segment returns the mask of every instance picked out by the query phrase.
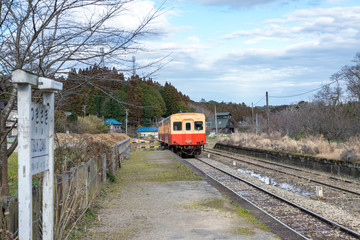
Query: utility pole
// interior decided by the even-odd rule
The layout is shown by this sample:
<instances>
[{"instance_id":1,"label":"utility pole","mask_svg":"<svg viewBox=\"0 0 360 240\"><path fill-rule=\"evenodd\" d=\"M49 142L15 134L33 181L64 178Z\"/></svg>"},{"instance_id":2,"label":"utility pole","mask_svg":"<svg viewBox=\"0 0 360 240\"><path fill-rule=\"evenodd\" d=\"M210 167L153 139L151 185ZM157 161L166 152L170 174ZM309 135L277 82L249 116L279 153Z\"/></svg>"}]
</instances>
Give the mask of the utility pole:
<instances>
[{"instance_id":1,"label":"utility pole","mask_svg":"<svg viewBox=\"0 0 360 240\"><path fill-rule=\"evenodd\" d=\"M268 96L268 92L266 92L266 102L267 116L267 135L269 135L269 105Z\"/></svg>"},{"instance_id":2,"label":"utility pole","mask_svg":"<svg viewBox=\"0 0 360 240\"><path fill-rule=\"evenodd\" d=\"M215 134L219 133L218 132L217 119L216 104L215 106L215 126L216 130Z\"/></svg>"},{"instance_id":3,"label":"utility pole","mask_svg":"<svg viewBox=\"0 0 360 240\"><path fill-rule=\"evenodd\" d=\"M128 133L128 109L126 109L126 136Z\"/></svg>"},{"instance_id":4,"label":"utility pole","mask_svg":"<svg viewBox=\"0 0 360 240\"><path fill-rule=\"evenodd\" d=\"M100 67L104 68L105 67L104 56L104 49L102 46L100 49L101 58L100 63Z\"/></svg>"},{"instance_id":5,"label":"utility pole","mask_svg":"<svg viewBox=\"0 0 360 240\"><path fill-rule=\"evenodd\" d=\"M251 120L251 124L254 125L254 106L252 102L252 111Z\"/></svg>"},{"instance_id":6,"label":"utility pole","mask_svg":"<svg viewBox=\"0 0 360 240\"><path fill-rule=\"evenodd\" d=\"M259 126L258 113L256 113L256 134L258 134L259 130Z\"/></svg>"},{"instance_id":7,"label":"utility pole","mask_svg":"<svg viewBox=\"0 0 360 240\"><path fill-rule=\"evenodd\" d=\"M133 67L132 65L132 73L134 77L136 74L136 59L134 55L132 58Z\"/></svg>"},{"instance_id":8,"label":"utility pole","mask_svg":"<svg viewBox=\"0 0 360 240\"><path fill-rule=\"evenodd\" d=\"M83 109L83 114L85 118L86 115L86 109L87 105L82 105Z\"/></svg>"}]
</instances>

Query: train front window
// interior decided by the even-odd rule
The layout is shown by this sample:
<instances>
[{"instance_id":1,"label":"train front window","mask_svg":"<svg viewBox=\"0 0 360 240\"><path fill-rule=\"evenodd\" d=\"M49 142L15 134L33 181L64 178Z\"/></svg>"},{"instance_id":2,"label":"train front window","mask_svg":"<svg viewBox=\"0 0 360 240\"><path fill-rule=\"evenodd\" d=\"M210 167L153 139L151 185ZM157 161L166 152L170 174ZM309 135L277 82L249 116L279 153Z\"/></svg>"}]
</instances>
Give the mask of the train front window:
<instances>
[{"instance_id":1,"label":"train front window","mask_svg":"<svg viewBox=\"0 0 360 240\"><path fill-rule=\"evenodd\" d=\"M189 131L191 130L191 123L187 122L186 125L186 130Z\"/></svg>"},{"instance_id":2,"label":"train front window","mask_svg":"<svg viewBox=\"0 0 360 240\"><path fill-rule=\"evenodd\" d=\"M173 125L173 130L176 131L181 131L182 129L182 122L174 122Z\"/></svg>"},{"instance_id":3,"label":"train front window","mask_svg":"<svg viewBox=\"0 0 360 240\"><path fill-rule=\"evenodd\" d=\"M203 122L201 121L196 121L195 124L195 130L200 130L198 131L203 130Z\"/></svg>"}]
</instances>

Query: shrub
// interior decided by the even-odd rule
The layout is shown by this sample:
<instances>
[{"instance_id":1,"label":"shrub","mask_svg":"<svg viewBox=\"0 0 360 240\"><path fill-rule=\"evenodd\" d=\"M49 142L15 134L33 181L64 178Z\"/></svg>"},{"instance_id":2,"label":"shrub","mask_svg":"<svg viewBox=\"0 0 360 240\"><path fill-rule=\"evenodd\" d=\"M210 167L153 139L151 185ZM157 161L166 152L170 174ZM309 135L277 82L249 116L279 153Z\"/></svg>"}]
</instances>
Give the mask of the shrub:
<instances>
[{"instance_id":1,"label":"shrub","mask_svg":"<svg viewBox=\"0 0 360 240\"><path fill-rule=\"evenodd\" d=\"M90 133L94 134L101 133L105 133L108 131L108 127L105 125L103 123L102 119L98 118L99 117L92 115L88 115L90 116L82 117L78 117L77 125L78 131L78 133L82 133L80 134L86 133Z\"/></svg>"}]
</instances>

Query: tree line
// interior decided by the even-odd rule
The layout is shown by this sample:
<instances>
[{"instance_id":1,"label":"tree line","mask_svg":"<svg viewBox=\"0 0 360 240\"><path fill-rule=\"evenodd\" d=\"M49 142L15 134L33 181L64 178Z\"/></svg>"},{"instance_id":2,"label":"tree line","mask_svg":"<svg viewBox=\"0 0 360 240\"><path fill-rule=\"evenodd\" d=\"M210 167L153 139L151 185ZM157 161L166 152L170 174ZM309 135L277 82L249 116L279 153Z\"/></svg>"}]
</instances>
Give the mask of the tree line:
<instances>
[{"instance_id":1,"label":"tree line","mask_svg":"<svg viewBox=\"0 0 360 240\"><path fill-rule=\"evenodd\" d=\"M274 110L270 115L271 125L271 129L296 138L307 135L321 135L330 141L333 140L345 140L351 137L360 135L360 53L357 53L353 61L353 64L344 66L330 77L330 83L325 84L314 96L312 102L300 102L293 106L289 106L285 109L278 111Z\"/></svg>"},{"instance_id":2,"label":"tree line","mask_svg":"<svg viewBox=\"0 0 360 240\"><path fill-rule=\"evenodd\" d=\"M137 75L126 78L124 74L115 69L111 69L104 67L93 66L89 68L77 70L73 69L66 78L59 79L63 84L63 90L57 102L59 103L57 110L63 112L67 112L70 121L76 119L76 116L90 115L94 115L105 119L110 118L115 119L121 122L125 122L126 110L128 111L128 122L130 126L151 126L162 118L178 112L190 112L195 110L187 105L191 101L189 97L177 90L174 86L167 82L163 86L150 78L140 77Z\"/></svg>"},{"instance_id":3,"label":"tree line","mask_svg":"<svg viewBox=\"0 0 360 240\"><path fill-rule=\"evenodd\" d=\"M28 71L42 77L54 78L59 75L67 72L71 68L81 64L90 66L100 62L100 59L111 60L121 66L128 56L132 56L137 52L142 50L139 40L153 33L149 25L162 14L162 5L158 8L150 9L143 17L139 16L133 23L128 26L111 24L117 16L121 16L129 12L129 5L134 1L122 0L56 0L0 0L0 7L0 133L0 196L9 195L8 172L8 159L17 146L17 137L9 148L7 140L12 128L16 128L16 121L9 127L7 123L10 114L16 106L17 89L11 80L11 74L16 68ZM41 93L35 90L33 101L39 101ZM158 65L154 62L148 66Z\"/></svg>"}]
</instances>

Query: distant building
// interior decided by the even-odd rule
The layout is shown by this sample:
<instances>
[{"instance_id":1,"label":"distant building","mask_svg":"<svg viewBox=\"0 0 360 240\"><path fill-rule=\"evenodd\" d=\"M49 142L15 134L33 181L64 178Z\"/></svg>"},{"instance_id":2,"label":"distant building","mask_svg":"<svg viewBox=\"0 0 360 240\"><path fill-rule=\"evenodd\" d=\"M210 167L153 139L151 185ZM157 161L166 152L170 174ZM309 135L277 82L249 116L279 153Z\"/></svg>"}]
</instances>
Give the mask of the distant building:
<instances>
[{"instance_id":1,"label":"distant building","mask_svg":"<svg viewBox=\"0 0 360 240\"><path fill-rule=\"evenodd\" d=\"M217 113L217 125L218 133L222 133L226 134L230 133L234 133L235 129L236 122L233 120L230 112L221 112ZM214 132L216 131L215 116L214 116L211 122L211 131Z\"/></svg>"},{"instance_id":2,"label":"distant building","mask_svg":"<svg viewBox=\"0 0 360 240\"><path fill-rule=\"evenodd\" d=\"M158 127L141 127L135 132L139 135L137 136L143 137L154 136L152 137L158 138Z\"/></svg>"},{"instance_id":3,"label":"distant building","mask_svg":"<svg viewBox=\"0 0 360 240\"><path fill-rule=\"evenodd\" d=\"M116 132L121 133L122 131L121 127L122 123L117 121L118 120L112 119L108 119L104 121L104 124L108 125L110 129L110 132Z\"/></svg>"}]
</instances>

